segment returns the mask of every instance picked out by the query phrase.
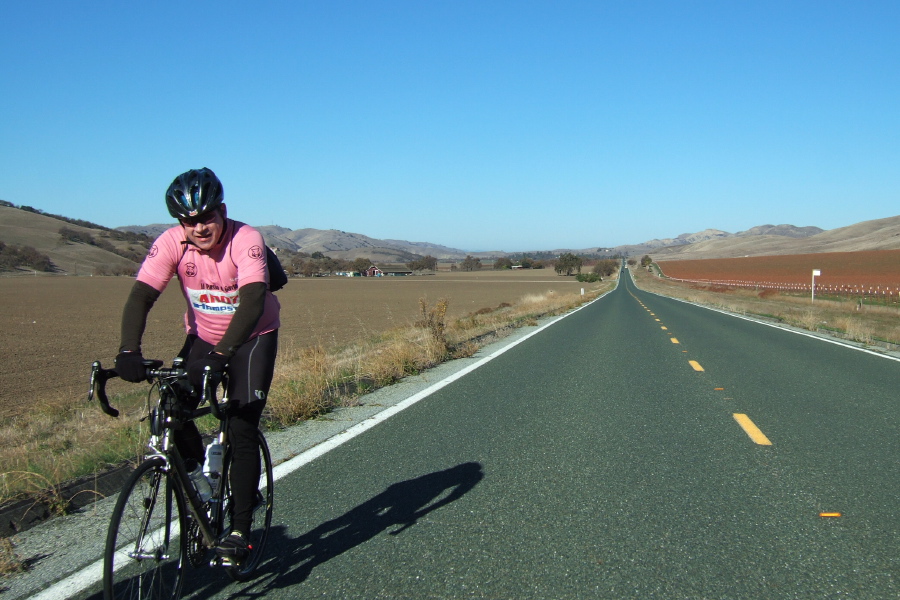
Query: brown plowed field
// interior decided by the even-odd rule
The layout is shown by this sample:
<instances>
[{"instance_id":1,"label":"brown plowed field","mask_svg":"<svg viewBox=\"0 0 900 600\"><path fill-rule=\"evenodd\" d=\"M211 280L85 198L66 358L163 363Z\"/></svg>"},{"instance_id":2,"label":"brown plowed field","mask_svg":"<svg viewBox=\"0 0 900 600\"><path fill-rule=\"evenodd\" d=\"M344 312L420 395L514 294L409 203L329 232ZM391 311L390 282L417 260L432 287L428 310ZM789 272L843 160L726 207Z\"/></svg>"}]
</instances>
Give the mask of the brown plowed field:
<instances>
[{"instance_id":1,"label":"brown plowed field","mask_svg":"<svg viewBox=\"0 0 900 600\"><path fill-rule=\"evenodd\" d=\"M91 361L98 360L111 368L118 346L121 310L134 280L122 277L0 277L0 417L14 416L38 402L60 406L85 405ZM485 307L497 307L501 302L514 303L529 294L543 294L551 290L568 293L587 286L556 274L552 269L530 271L488 271L468 273L441 273L431 276L367 278L322 278L294 279L277 295L282 305L281 345L334 347L414 322L418 317L420 297L426 297L432 305L439 298L450 299L448 317L461 317ZM144 338L144 356L169 360L178 351L184 336L183 324L184 301L174 281L152 310Z\"/></svg>"},{"instance_id":2,"label":"brown plowed field","mask_svg":"<svg viewBox=\"0 0 900 600\"><path fill-rule=\"evenodd\" d=\"M820 269L821 275L816 277L816 286L849 286L890 288L895 290L900 288L900 250L869 251L750 257L742 258L660 261L658 265L666 276L674 278L718 282L742 282L798 284L811 284L812 269Z\"/></svg>"}]
</instances>

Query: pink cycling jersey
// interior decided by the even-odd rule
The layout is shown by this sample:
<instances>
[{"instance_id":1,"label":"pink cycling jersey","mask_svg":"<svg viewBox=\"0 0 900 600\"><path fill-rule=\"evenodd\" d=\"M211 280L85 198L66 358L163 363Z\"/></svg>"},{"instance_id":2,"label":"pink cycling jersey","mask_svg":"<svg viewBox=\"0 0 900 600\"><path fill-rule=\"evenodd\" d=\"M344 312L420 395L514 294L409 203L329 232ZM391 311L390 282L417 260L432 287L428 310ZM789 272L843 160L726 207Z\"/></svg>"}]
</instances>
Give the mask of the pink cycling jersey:
<instances>
[{"instance_id":1,"label":"pink cycling jersey","mask_svg":"<svg viewBox=\"0 0 900 600\"><path fill-rule=\"evenodd\" d=\"M224 334L239 303L239 288L249 283L268 282L265 245L262 235L258 231L243 223L227 219L224 235L225 242L206 253L187 241L183 227L179 225L167 230L156 239L140 269L136 279L162 292L172 278L177 275L188 306L185 316L186 333L197 335L209 344L217 344ZM279 325L280 304L274 294L267 290L264 310L250 338L278 329Z\"/></svg>"}]
</instances>

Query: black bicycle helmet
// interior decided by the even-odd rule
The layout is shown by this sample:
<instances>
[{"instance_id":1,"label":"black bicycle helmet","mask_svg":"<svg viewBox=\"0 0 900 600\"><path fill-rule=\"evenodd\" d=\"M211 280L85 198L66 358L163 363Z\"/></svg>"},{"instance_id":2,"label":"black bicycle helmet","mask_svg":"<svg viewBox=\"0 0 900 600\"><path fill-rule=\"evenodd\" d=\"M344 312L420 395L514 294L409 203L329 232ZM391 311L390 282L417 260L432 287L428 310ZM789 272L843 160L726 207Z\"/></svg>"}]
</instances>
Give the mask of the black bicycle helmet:
<instances>
[{"instance_id":1,"label":"black bicycle helmet","mask_svg":"<svg viewBox=\"0 0 900 600\"><path fill-rule=\"evenodd\" d=\"M213 171L207 168L196 170L192 169L176 177L166 192L166 205L171 215L177 219L186 219L204 214L218 208L224 201L224 192L222 184Z\"/></svg>"}]
</instances>

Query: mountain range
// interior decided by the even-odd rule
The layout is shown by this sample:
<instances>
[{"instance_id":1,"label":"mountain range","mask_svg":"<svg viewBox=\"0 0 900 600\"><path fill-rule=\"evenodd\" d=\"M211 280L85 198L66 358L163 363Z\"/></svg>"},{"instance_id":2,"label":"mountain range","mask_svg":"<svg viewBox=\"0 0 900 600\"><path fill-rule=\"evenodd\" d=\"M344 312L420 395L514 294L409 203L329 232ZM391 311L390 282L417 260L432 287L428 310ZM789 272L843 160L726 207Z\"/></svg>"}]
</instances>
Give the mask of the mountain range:
<instances>
[{"instance_id":1,"label":"mountain range","mask_svg":"<svg viewBox=\"0 0 900 600\"><path fill-rule=\"evenodd\" d=\"M608 256L616 255L633 256L651 255L655 260L690 259L888 249L900 249L900 216L862 222L831 230L808 226L778 225L762 225L735 233L714 229L682 234L672 238L654 239L641 243L609 247L534 249L525 253L530 256L555 255L567 252L583 255ZM350 260L363 256L377 263L405 263L428 254L442 261L458 261L469 255L484 259L523 254L520 252L471 252L434 243L372 238L363 234L334 230L304 229L293 230L276 226L259 226L269 246L309 254L320 252L332 257ZM58 232L63 226L100 238L109 238L108 232L65 222L48 215L22 210L13 206L0 206L0 243L30 246L49 256L59 271L74 274L91 272L97 267L107 267L134 263L94 245L64 242ZM121 227L117 230L148 234L154 238L171 224ZM126 242L114 241L114 245L129 246Z\"/></svg>"},{"instance_id":2,"label":"mountain range","mask_svg":"<svg viewBox=\"0 0 900 600\"><path fill-rule=\"evenodd\" d=\"M421 256L430 255L440 260L460 260L469 255L484 259L523 254L522 252L489 251L473 252L426 242L413 242L391 239L377 239L361 234L335 230L324 230L308 228L293 230L277 226L258 226L269 246L309 254L320 252L331 257L350 260L360 257L370 258L375 262L407 262ZM542 254L558 255L567 252L585 255L609 256L653 253L664 248L676 248L705 242L743 237L758 239L769 237L799 239L821 234L824 230L817 227L796 227L792 225L761 225L745 231L731 233L716 229L707 229L699 232L682 234L674 238L654 239L638 244L609 247L533 249L523 252L529 255ZM146 234L155 237L171 225L155 224L147 226L120 227L120 230Z\"/></svg>"}]
</instances>

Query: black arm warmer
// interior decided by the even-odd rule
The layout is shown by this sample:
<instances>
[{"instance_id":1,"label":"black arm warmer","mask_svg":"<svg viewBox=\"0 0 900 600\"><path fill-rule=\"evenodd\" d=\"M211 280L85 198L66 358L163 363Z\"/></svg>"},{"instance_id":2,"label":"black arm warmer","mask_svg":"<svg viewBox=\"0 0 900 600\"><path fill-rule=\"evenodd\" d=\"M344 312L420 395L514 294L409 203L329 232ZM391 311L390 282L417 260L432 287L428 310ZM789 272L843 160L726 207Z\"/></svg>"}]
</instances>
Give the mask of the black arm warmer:
<instances>
[{"instance_id":1,"label":"black arm warmer","mask_svg":"<svg viewBox=\"0 0 900 600\"><path fill-rule=\"evenodd\" d=\"M142 336L146 325L147 315L161 293L152 287L140 281L136 281L126 302L122 315L120 351L140 352Z\"/></svg>"},{"instance_id":2,"label":"black arm warmer","mask_svg":"<svg viewBox=\"0 0 900 600\"><path fill-rule=\"evenodd\" d=\"M265 282L249 283L239 288L239 304L221 340L214 348L214 352L230 357L233 356L239 346L248 340L264 311L267 287Z\"/></svg>"}]
</instances>

